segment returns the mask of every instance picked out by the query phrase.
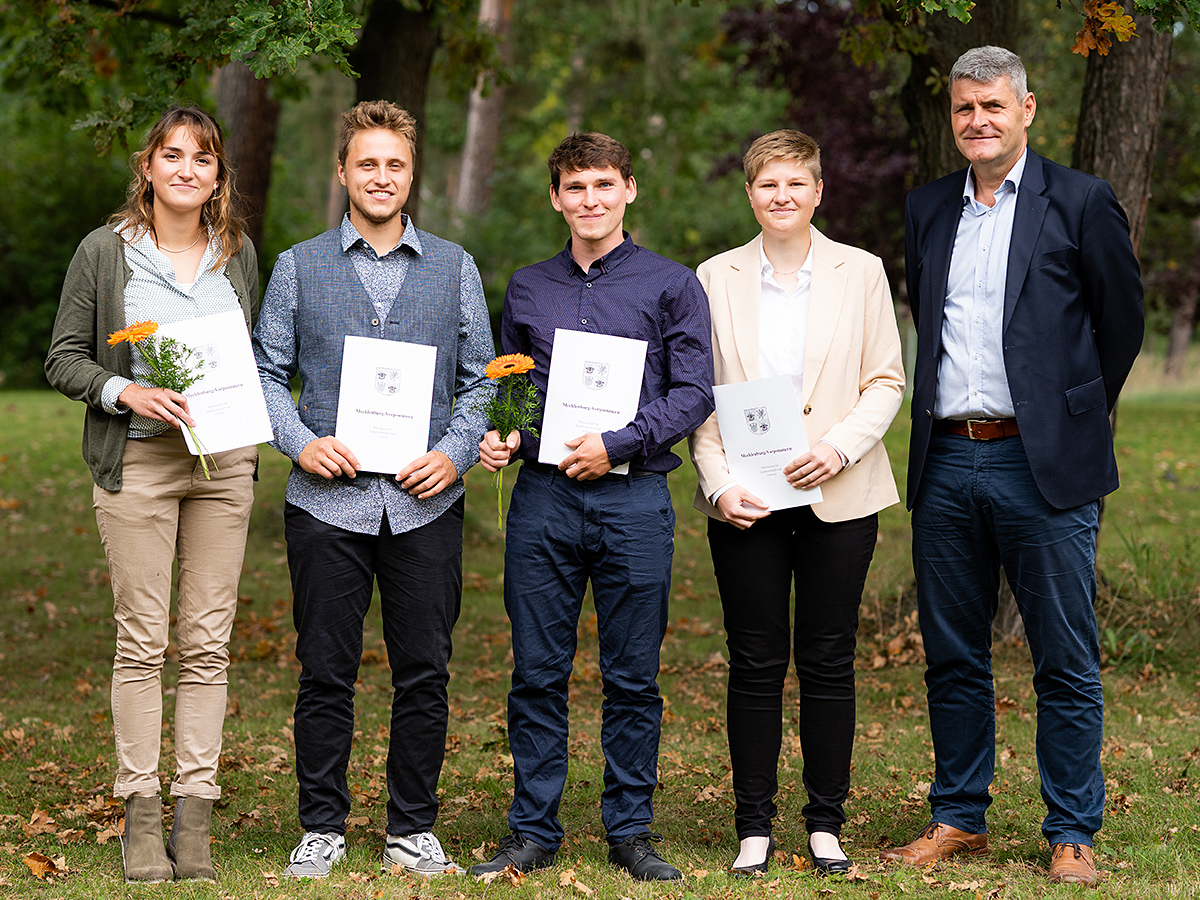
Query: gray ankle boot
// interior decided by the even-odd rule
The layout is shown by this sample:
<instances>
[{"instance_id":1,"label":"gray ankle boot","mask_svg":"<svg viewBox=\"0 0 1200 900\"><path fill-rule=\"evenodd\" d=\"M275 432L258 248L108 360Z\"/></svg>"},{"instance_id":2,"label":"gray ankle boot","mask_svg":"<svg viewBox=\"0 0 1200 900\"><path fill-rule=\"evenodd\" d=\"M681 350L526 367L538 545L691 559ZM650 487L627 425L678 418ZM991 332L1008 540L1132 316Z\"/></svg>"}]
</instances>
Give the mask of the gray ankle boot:
<instances>
[{"instance_id":1,"label":"gray ankle boot","mask_svg":"<svg viewBox=\"0 0 1200 900\"><path fill-rule=\"evenodd\" d=\"M125 880L130 883L137 882L157 883L172 880L174 876L173 867L164 850L162 828L162 811L159 796L149 797L132 796L126 799L125 822L121 841Z\"/></svg>"},{"instance_id":2,"label":"gray ankle boot","mask_svg":"<svg viewBox=\"0 0 1200 900\"><path fill-rule=\"evenodd\" d=\"M173 825L166 850L175 864L175 878L180 881L199 880L216 882L216 874L211 861L210 842L210 828L213 800L195 797L178 797L176 806Z\"/></svg>"}]
</instances>

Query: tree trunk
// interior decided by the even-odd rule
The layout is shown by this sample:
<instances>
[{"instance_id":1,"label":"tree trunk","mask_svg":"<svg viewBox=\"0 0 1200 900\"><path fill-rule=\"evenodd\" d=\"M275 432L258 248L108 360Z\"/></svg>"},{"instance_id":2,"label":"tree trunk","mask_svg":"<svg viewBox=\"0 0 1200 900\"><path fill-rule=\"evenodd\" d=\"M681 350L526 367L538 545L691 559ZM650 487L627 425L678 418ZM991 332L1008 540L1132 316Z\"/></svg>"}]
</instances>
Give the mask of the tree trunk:
<instances>
[{"instance_id":1,"label":"tree trunk","mask_svg":"<svg viewBox=\"0 0 1200 900\"><path fill-rule=\"evenodd\" d=\"M454 211L458 216L481 215L490 208L491 184L504 109L505 89L501 84L492 84L489 92L487 73L481 73L470 96L467 118L467 127L460 172L453 202ZM514 0L482 0L479 15L480 23L495 35L499 44L501 64L508 65L512 58L512 44L508 37L511 27Z\"/></svg>"},{"instance_id":2,"label":"tree trunk","mask_svg":"<svg viewBox=\"0 0 1200 900\"><path fill-rule=\"evenodd\" d=\"M1153 31L1153 20L1147 16L1135 16L1138 36L1127 42L1114 42L1108 55L1092 52L1088 57L1072 166L1107 180L1111 184L1129 219L1134 252L1138 255L1144 231L1159 127L1165 98L1172 36Z\"/></svg>"},{"instance_id":3,"label":"tree trunk","mask_svg":"<svg viewBox=\"0 0 1200 900\"><path fill-rule=\"evenodd\" d=\"M271 173L271 163L276 136L280 107L279 102L269 96L270 79L257 79L243 62L232 62L217 70L215 88L218 118L224 123L226 155L236 176L236 186L242 201L239 211L245 221L247 234L257 247L261 247L265 212Z\"/></svg>"},{"instance_id":4,"label":"tree trunk","mask_svg":"<svg viewBox=\"0 0 1200 900\"><path fill-rule=\"evenodd\" d=\"M949 115L948 78L953 64L962 53L973 47L989 44L1015 49L1020 4L1015 0L994 0L974 6L970 23L964 24L946 14L928 15L920 28L927 41L927 53L912 56L910 74L901 91L901 106L917 146L917 184L924 184L964 166L964 160L954 144Z\"/></svg>"},{"instance_id":5,"label":"tree trunk","mask_svg":"<svg viewBox=\"0 0 1200 900\"><path fill-rule=\"evenodd\" d=\"M1169 381L1181 382L1186 374L1187 357L1200 306L1200 217L1191 222L1191 233L1193 237L1193 262L1188 268L1188 274L1176 291L1169 291L1166 299L1170 310L1170 321L1166 354L1164 364L1164 378Z\"/></svg>"},{"instance_id":6,"label":"tree trunk","mask_svg":"<svg viewBox=\"0 0 1200 900\"><path fill-rule=\"evenodd\" d=\"M424 0L422 11L411 11L399 0L373 0L361 36L351 56L351 64L360 74L356 92L358 100L387 99L406 109L417 121L417 150L412 188L404 211L415 220L419 212L422 151L427 88L433 56L441 38L434 20L438 0Z\"/></svg>"}]
</instances>

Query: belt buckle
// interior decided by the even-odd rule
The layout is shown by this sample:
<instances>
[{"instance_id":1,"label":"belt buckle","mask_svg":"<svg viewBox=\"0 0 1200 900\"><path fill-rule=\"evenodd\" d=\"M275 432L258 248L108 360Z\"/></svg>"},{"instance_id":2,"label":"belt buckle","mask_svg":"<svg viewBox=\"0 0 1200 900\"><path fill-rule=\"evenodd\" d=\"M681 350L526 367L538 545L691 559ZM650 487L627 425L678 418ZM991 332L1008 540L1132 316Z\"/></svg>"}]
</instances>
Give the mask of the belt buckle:
<instances>
[{"instance_id":1,"label":"belt buckle","mask_svg":"<svg viewBox=\"0 0 1200 900\"><path fill-rule=\"evenodd\" d=\"M967 437L972 440L981 440L985 439L982 435L976 436L973 429L976 424L981 425L981 426L987 424L987 420L978 420L968 419L965 420L966 424Z\"/></svg>"}]
</instances>

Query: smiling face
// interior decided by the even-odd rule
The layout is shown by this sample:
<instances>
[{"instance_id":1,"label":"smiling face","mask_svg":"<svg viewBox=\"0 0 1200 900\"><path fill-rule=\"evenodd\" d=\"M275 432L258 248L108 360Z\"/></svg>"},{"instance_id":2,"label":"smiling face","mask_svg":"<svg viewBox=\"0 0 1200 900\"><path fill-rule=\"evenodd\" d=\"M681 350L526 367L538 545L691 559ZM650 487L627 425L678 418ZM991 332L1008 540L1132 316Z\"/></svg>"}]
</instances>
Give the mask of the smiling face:
<instances>
[{"instance_id":1,"label":"smiling face","mask_svg":"<svg viewBox=\"0 0 1200 900\"><path fill-rule=\"evenodd\" d=\"M380 226L389 222L399 215L411 189L413 174L413 156L408 140L403 136L385 128L373 128L358 132L350 142L344 163L338 164L338 178L347 189L351 208L351 222L361 231L363 225Z\"/></svg>"},{"instance_id":2,"label":"smiling face","mask_svg":"<svg viewBox=\"0 0 1200 900\"><path fill-rule=\"evenodd\" d=\"M821 202L823 182L815 178L812 172L807 166L793 160L779 158L768 161L761 169L752 183L745 186L756 218L765 233L781 237L799 236L806 239L815 209Z\"/></svg>"},{"instance_id":3,"label":"smiling face","mask_svg":"<svg viewBox=\"0 0 1200 900\"><path fill-rule=\"evenodd\" d=\"M632 176L626 182L615 167L589 169L561 174L557 189L551 185L550 198L554 209L562 214L570 229L574 251L587 249L588 255L598 258L620 245L623 239L623 218L626 206L636 198L636 182Z\"/></svg>"},{"instance_id":4,"label":"smiling face","mask_svg":"<svg viewBox=\"0 0 1200 900\"><path fill-rule=\"evenodd\" d=\"M219 176L220 165L216 154L199 146L187 125L180 125L171 131L160 146L142 163L145 176L152 186L156 213L199 213L205 203L212 195Z\"/></svg>"},{"instance_id":5,"label":"smiling face","mask_svg":"<svg viewBox=\"0 0 1200 900\"><path fill-rule=\"evenodd\" d=\"M1036 111L1036 102L1033 94L1028 91L1022 99L1017 97L1008 78L1002 76L989 83L984 83L963 79L954 82L950 89L952 126L957 147L977 172L988 178L1003 177L1019 159L1027 144L1026 130L1032 122Z\"/></svg>"}]
</instances>

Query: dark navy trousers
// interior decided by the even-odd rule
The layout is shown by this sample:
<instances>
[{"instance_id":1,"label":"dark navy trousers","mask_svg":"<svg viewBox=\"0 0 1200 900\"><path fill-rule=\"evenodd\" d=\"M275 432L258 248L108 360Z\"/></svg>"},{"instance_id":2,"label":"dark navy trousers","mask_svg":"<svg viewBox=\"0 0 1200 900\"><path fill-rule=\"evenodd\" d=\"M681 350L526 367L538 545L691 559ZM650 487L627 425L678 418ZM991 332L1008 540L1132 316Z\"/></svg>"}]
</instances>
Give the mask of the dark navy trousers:
<instances>
[{"instance_id":1,"label":"dark navy trousers","mask_svg":"<svg viewBox=\"0 0 1200 900\"><path fill-rule=\"evenodd\" d=\"M577 626L589 578L596 610L603 695L601 740L606 761L601 819L611 845L646 830L653 817L662 704L657 683L660 649L667 622L675 518L664 474L581 482L524 464L514 487L507 523L504 589L506 609L512 624L514 667L508 705L509 741L514 763L514 794L508 825L552 851L560 845L564 831L557 815L568 769L568 687L577 641Z\"/></svg>"},{"instance_id":2,"label":"dark navy trousers","mask_svg":"<svg viewBox=\"0 0 1200 900\"><path fill-rule=\"evenodd\" d=\"M378 580L383 628L393 689L387 771L389 835L405 835L432 830L438 811L436 789L444 757L448 715L448 665L452 651L451 632L460 612L462 582L461 557L464 502L462 497L435 520L411 531L391 535L385 514L379 535L354 533L323 522L290 503L285 508L285 530L294 597L293 616L297 634L296 654L302 666L294 718L300 825L307 831L344 834L350 803L347 772L354 728L354 694L363 647L363 624Z\"/></svg>"},{"instance_id":3,"label":"dark navy trousers","mask_svg":"<svg viewBox=\"0 0 1200 900\"><path fill-rule=\"evenodd\" d=\"M985 814L994 773L995 731L994 689L991 668L991 630L998 599L999 569L1004 568L1022 618L1033 662L1037 709L1036 753L1046 811L1042 832L1050 843L1071 842L1089 845L1101 825L1105 794L1100 759L1103 723L1103 696L1099 673L1099 644L1094 608L1098 501L1063 510L1047 504L1033 479L1020 436L982 442L951 434L934 434L912 518L914 566L917 580L919 615L927 660L926 682L936 765L930 796L933 820L973 833L986 832Z\"/></svg>"}]
</instances>

